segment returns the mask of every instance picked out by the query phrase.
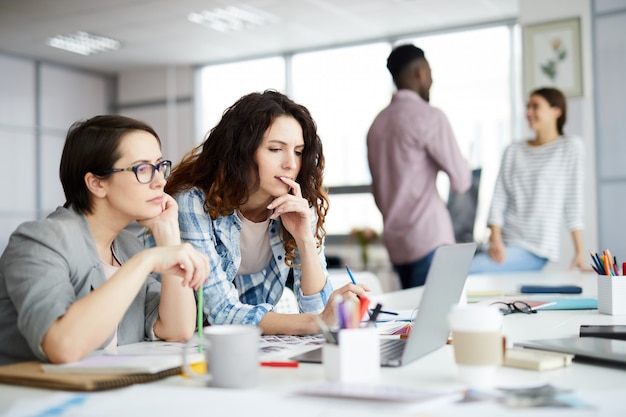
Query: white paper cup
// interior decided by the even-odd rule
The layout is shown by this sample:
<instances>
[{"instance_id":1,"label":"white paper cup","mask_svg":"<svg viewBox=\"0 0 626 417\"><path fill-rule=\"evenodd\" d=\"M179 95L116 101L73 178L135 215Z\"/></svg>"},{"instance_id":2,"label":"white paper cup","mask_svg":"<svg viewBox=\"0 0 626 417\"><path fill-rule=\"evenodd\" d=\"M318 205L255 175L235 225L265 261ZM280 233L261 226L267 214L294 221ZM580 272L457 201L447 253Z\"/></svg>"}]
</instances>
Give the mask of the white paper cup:
<instances>
[{"instance_id":1,"label":"white paper cup","mask_svg":"<svg viewBox=\"0 0 626 417\"><path fill-rule=\"evenodd\" d=\"M482 305L457 305L452 308L448 318L452 333L453 345L459 380L471 387L489 388L495 384L495 376L497 367L502 364L504 350L502 332L502 315L496 307Z\"/></svg>"}]
</instances>

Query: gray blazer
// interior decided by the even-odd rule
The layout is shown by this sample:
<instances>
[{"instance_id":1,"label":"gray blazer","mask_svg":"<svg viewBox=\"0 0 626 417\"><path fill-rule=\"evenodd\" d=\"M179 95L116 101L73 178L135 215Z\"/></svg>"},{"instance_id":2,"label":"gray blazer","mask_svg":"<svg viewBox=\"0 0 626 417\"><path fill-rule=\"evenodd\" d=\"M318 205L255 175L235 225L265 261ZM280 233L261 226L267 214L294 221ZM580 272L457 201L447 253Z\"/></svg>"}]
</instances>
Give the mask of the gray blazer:
<instances>
[{"instance_id":1,"label":"gray blazer","mask_svg":"<svg viewBox=\"0 0 626 417\"><path fill-rule=\"evenodd\" d=\"M8 244L0 260L0 364L4 364L36 359L47 361L41 347L42 340L52 323L64 314L70 305L104 283L105 277L90 229L85 217L71 209L59 208L45 219L23 223L11 236ZM147 279L118 326L118 345L140 342L145 339L156 339L153 328L158 316L158 308L160 297L160 284L152 273ZM113 245L115 255L121 265L136 253L144 249L138 238L127 231L122 231L116 238ZM113 339L112 334L102 348Z\"/></svg>"}]
</instances>

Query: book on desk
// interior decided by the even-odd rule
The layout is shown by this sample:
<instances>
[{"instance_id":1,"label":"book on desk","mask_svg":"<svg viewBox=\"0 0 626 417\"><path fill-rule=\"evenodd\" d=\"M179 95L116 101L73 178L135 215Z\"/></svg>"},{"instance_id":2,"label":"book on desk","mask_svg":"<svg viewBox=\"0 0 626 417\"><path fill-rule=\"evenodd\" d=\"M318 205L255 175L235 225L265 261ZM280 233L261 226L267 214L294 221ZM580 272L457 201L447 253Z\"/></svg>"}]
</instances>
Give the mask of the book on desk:
<instances>
[{"instance_id":1,"label":"book on desk","mask_svg":"<svg viewBox=\"0 0 626 417\"><path fill-rule=\"evenodd\" d=\"M514 301L521 301L526 303L536 310L586 310L598 308L598 303L596 298L572 296L560 295L529 295L525 294L517 296L511 295L504 297L483 299L477 302L481 304L490 304L496 302L503 302L510 303Z\"/></svg>"},{"instance_id":2,"label":"book on desk","mask_svg":"<svg viewBox=\"0 0 626 417\"><path fill-rule=\"evenodd\" d=\"M118 374L110 373L54 373L44 372L41 362L30 361L10 365L0 366L0 383L70 391L98 391L124 387L134 384L153 381L183 373L180 366L153 373L122 373Z\"/></svg>"},{"instance_id":3,"label":"book on desk","mask_svg":"<svg viewBox=\"0 0 626 417\"><path fill-rule=\"evenodd\" d=\"M76 362L64 364L52 364L35 361L24 362L10 365L0 366L0 383L4 383L53 389L75 391L98 391L128 386L133 384L154 381L182 373L182 351L184 344L160 342L142 342L128 345L120 346L113 351L98 351L84 359ZM204 360L204 356L197 352L190 352L189 358L191 363L196 363Z\"/></svg>"},{"instance_id":4,"label":"book on desk","mask_svg":"<svg viewBox=\"0 0 626 417\"><path fill-rule=\"evenodd\" d=\"M51 364L45 363L40 366L45 373L81 374L153 374L182 366L182 359L180 355L172 356L158 355L150 356L128 355L108 355L104 355L90 356L80 361L62 364Z\"/></svg>"}]
</instances>

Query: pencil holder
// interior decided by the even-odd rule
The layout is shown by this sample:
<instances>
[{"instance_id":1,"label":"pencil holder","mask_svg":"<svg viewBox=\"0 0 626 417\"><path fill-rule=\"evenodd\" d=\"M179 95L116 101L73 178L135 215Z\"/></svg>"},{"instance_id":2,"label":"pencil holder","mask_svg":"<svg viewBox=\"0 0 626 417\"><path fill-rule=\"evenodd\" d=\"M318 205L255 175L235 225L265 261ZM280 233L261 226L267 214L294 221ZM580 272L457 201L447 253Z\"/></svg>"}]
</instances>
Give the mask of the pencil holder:
<instances>
[{"instance_id":1,"label":"pencil holder","mask_svg":"<svg viewBox=\"0 0 626 417\"><path fill-rule=\"evenodd\" d=\"M337 344L325 343L322 350L322 360L327 380L335 382L357 382L362 383L375 382L379 379L380 371L380 344L379 335L376 328L357 328L355 329L343 329L338 332Z\"/></svg>"},{"instance_id":2,"label":"pencil holder","mask_svg":"<svg viewBox=\"0 0 626 417\"><path fill-rule=\"evenodd\" d=\"M599 313L611 315L626 315L626 276L613 276L599 275L597 278L598 309Z\"/></svg>"}]
</instances>

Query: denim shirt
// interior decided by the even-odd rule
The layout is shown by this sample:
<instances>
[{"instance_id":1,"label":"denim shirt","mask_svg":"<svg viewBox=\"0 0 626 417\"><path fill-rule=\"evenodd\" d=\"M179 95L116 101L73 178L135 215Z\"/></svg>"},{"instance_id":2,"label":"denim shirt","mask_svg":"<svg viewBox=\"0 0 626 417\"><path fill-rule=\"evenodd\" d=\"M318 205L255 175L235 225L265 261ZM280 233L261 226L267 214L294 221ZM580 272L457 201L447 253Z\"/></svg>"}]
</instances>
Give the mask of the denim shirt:
<instances>
[{"instance_id":1,"label":"denim shirt","mask_svg":"<svg viewBox=\"0 0 626 417\"><path fill-rule=\"evenodd\" d=\"M268 265L260 272L251 274L237 274L241 261L240 239L241 221L235 213L212 220L204 210L205 196L199 189L195 188L173 196L179 205L179 223L182 241L191 243L195 248L209 257L210 263L210 274L203 288L204 310L210 324L238 324L257 325L268 311L272 310L281 297L290 269L285 262L286 253L280 232L281 228L280 219L271 220L268 231L272 253L272 257ZM326 278L326 284L318 294L303 295L301 285L302 267L294 266L294 292L297 297L300 313L318 313L323 310L333 290L326 267L323 245L319 253L319 259ZM300 265L299 253L296 248L296 258L293 265Z\"/></svg>"}]
</instances>

